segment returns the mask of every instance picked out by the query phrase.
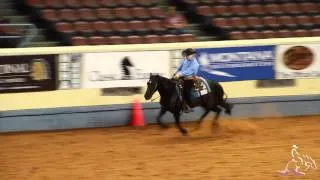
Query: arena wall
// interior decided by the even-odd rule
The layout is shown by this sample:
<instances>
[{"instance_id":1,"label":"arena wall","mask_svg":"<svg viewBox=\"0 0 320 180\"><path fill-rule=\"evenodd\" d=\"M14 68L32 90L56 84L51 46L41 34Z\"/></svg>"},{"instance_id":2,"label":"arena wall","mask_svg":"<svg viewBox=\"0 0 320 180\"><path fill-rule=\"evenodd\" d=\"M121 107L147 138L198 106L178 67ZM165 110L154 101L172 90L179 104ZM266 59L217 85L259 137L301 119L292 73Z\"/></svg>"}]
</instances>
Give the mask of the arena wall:
<instances>
[{"instance_id":1,"label":"arena wall","mask_svg":"<svg viewBox=\"0 0 320 180\"><path fill-rule=\"evenodd\" d=\"M159 107L158 103L149 103L144 100L142 93L131 96L107 95L102 95L101 89L73 89L71 90L60 90L44 92L18 93L0 94L0 108L1 112L0 117L0 132L47 130L81 128L104 127L126 125L130 119L131 109L131 103L134 99L138 99L143 103L144 111L147 123L155 123L155 117L158 113ZM235 103L234 114L229 118L246 118L269 117L290 116L309 115L320 114L320 78L313 79L297 79L295 86L268 88L256 88L257 81L224 82L222 84L226 91L231 102ZM316 43L320 41L320 38L312 37L308 38L293 38L277 39L253 40L205 42L193 43L180 43L144 45L95 46L67 47L10 49L0 50L0 56L46 54L55 54L89 52L114 52L119 51L123 52L130 51L157 50L162 50L179 49L189 47L197 48L200 47L231 47L249 45L287 44ZM197 107L195 112L182 117L183 121L191 121L200 117L201 110ZM167 122L172 122L173 118L169 113L164 118Z\"/></svg>"},{"instance_id":2,"label":"arena wall","mask_svg":"<svg viewBox=\"0 0 320 180\"><path fill-rule=\"evenodd\" d=\"M71 107L106 105L123 104L129 104L135 99L137 99L144 103L149 102L144 100L142 93L131 96L107 95L102 95L101 89L79 89L75 90L62 90L43 92L22 93L0 94L0 100L4 103L0 103L0 111L18 110L39 109L48 108ZM313 95L320 94L320 78L315 79L300 79L296 80L296 85L288 87L260 88L256 88L257 81L227 82L221 84L223 86L229 98L246 98L264 96L283 96L306 95ZM157 97L156 93L153 97Z\"/></svg>"},{"instance_id":3,"label":"arena wall","mask_svg":"<svg viewBox=\"0 0 320 180\"><path fill-rule=\"evenodd\" d=\"M23 110L13 111L7 111L1 112L0 125L0 132L34 131L45 130L51 130L74 129L82 128L109 127L127 125L130 120L131 112L131 104L121 104L119 105L83 106L79 107L50 108L46 109ZM314 115L320 114L320 95L308 95L306 96L284 96L262 97L240 98L233 98L229 100L235 105L234 107L232 116L226 116L226 118L234 119L241 118L252 118L275 117L293 116ZM159 111L159 103L143 103L143 108L146 124L155 124L155 118ZM196 120L200 117L202 110L198 108L195 108L195 112L188 114L182 116L183 122ZM165 122L173 123L173 116L168 112L163 118Z\"/></svg>"}]
</instances>

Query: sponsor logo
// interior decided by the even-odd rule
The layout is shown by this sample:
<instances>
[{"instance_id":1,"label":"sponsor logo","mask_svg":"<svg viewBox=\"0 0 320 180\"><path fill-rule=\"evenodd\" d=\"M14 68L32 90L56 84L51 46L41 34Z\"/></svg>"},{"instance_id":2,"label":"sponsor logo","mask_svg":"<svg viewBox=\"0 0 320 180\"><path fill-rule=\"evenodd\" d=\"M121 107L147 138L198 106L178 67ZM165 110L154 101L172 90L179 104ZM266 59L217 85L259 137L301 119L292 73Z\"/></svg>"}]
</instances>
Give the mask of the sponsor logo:
<instances>
[{"instance_id":1,"label":"sponsor logo","mask_svg":"<svg viewBox=\"0 0 320 180\"><path fill-rule=\"evenodd\" d=\"M302 70L307 68L311 65L314 60L314 55L310 49L304 46L293 46L284 52L283 57L282 59L285 66L290 69L295 70Z\"/></svg>"},{"instance_id":2,"label":"sponsor logo","mask_svg":"<svg viewBox=\"0 0 320 180\"><path fill-rule=\"evenodd\" d=\"M145 86L145 84L149 78L151 73L158 74L164 76L168 76L170 71L169 56L169 52L165 51L147 51L145 52L126 52L125 56L123 52L101 53L89 53L83 54L82 83L82 88L113 88L136 87L140 87Z\"/></svg>"},{"instance_id":3,"label":"sponsor logo","mask_svg":"<svg viewBox=\"0 0 320 180\"><path fill-rule=\"evenodd\" d=\"M312 78L320 76L320 57L318 53L318 49L320 48L320 45L316 44L306 44L302 45L279 45L277 48L277 57L275 65L276 79L286 79L307 78Z\"/></svg>"},{"instance_id":4,"label":"sponsor logo","mask_svg":"<svg viewBox=\"0 0 320 180\"><path fill-rule=\"evenodd\" d=\"M273 68L274 64L275 56L274 46L253 46L251 47L243 47L221 48L207 48L197 49L198 53L197 58L200 64L199 75L207 79L212 79L218 81L231 81L250 80L269 79L274 78L274 73Z\"/></svg>"},{"instance_id":5,"label":"sponsor logo","mask_svg":"<svg viewBox=\"0 0 320 180\"><path fill-rule=\"evenodd\" d=\"M1 57L0 72L0 86L1 93L18 92L43 91L52 90L56 90L55 73L55 55L31 55L29 56L7 56Z\"/></svg>"},{"instance_id":6,"label":"sponsor logo","mask_svg":"<svg viewBox=\"0 0 320 180\"><path fill-rule=\"evenodd\" d=\"M315 160L310 156L305 154L302 154L298 152L298 147L297 145L293 145L291 150L291 154L292 158L288 161L284 169L280 171L277 171L282 175L287 175L291 173L294 175L298 176L300 175L304 175L311 169L317 169L317 165Z\"/></svg>"}]
</instances>

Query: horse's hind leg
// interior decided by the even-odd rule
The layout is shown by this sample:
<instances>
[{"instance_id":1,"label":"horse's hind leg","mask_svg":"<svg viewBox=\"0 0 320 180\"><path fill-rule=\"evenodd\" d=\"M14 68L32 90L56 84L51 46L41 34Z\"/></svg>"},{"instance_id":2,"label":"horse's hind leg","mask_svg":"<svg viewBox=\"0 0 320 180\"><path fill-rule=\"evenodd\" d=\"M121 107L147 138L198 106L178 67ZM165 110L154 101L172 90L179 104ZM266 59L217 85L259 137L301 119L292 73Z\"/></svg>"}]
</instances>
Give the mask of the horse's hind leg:
<instances>
[{"instance_id":1,"label":"horse's hind leg","mask_svg":"<svg viewBox=\"0 0 320 180\"><path fill-rule=\"evenodd\" d=\"M197 123L197 125L195 129L196 130L200 129L202 123L205 117L209 114L210 110L207 109L206 108L204 113L200 118Z\"/></svg>"},{"instance_id":2,"label":"horse's hind leg","mask_svg":"<svg viewBox=\"0 0 320 180\"><path fill-rule=\"evenodd\" d=\"M212 130L214 130L214 128L219 128L220 126L218 122L219 116L220 118L221 110L219 107L216 107L212 110L216 112L216 113L213 120L212 125Z\"/></svg>"},{"instance_id":3,"label":"horse's hind leg","mask_svg":"<svg viewBox=\"0 0 320 180\"><path fill-rule=\"evenodd\" d=\"M161 117L166 113L166 110L163 108L161 108L160 112L156 119L157 120L157 124L161 127L163 128L167 128L170 127L166 124L165 124L161 121Z\"/></svg>"},{"instance_id":4,"label":"horse's hind leg","mask_svg":"<svg viewBox=\"0 0 320 180\"><path fill-rule=\"evenodd\" d=\"M178 112L174 113L175 123L180 132L184 135L188 135L188 134L187 130L182 127L180 123L180 114L181 113Z\"/></svg>"}]
</instances>

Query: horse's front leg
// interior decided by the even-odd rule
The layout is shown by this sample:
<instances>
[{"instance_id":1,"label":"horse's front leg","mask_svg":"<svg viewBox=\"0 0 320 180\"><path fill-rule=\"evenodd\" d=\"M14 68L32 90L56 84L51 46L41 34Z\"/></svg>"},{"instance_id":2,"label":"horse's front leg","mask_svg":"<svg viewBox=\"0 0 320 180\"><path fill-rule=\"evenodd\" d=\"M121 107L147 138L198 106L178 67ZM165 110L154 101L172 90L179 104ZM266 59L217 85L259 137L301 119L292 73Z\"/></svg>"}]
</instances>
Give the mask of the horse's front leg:
<instances>
[{"instance_id":1,"label":"horse's front leg","mask_svg":"<svg viewBox=\"0 0 320 180\"><path fill-rule=\"evenodd\" d=\"M180 132L184 135L188 135L188 133L186 129L181 126L180 121L180 113L178 112L176 112L174 113L175 123Z\"/></svg>"},{"instance_id":2,"label":"horse's front leg","mask_svg":"<svg viewBox=\"0 0 320 180\"><path fill-rule=\"evenodd\" d=\"M157 120L157 124L161 127L163 128L167 128L170 127L166 124L165 124L161 121L161 117L165 114L167 110L165 110L165 109L161 107L160 113L158 115L156 119Z\"/></svg>"}]
</instances>

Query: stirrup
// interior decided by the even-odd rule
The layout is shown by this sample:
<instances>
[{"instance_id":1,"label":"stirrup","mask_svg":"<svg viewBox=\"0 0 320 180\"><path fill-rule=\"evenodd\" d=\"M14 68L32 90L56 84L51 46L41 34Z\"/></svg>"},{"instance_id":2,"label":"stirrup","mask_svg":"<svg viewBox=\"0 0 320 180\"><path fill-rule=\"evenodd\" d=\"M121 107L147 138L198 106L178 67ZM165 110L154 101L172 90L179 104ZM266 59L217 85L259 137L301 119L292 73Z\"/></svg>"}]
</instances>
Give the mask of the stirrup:
<instances>
[{"instance_id":1,"label":"stirrup","mask_svg":"<svg viewBox=\"0 0 320 180\"><path fill-rule=\"evenodd\" d=\"M189 105L187 105L183 108L183 112L187 113L192 112L193 112L193 110L190 106L189 108Z\"/></svg>"}]
</instances>

